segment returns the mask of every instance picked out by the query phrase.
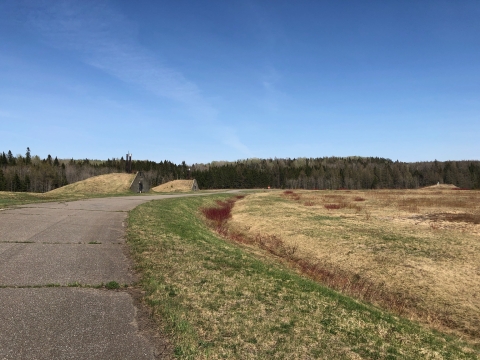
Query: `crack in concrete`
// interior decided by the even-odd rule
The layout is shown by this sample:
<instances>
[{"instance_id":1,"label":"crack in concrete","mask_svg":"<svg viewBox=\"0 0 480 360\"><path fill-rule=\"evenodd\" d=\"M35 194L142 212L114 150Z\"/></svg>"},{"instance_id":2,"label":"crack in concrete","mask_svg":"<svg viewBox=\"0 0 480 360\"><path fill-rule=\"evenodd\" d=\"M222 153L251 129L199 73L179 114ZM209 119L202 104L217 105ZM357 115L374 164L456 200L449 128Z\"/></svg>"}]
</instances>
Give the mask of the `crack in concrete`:
<instances>
[{"instance_id":1,"label":"crack in concrete","mask_svg":"<svg viewBox=\"0 0 480 360\"><path fill-rule=\"evenodd\" d=\"M104 242L106 243L98 242L45 242L25 241L0 241L0 244L33 244L64 245L123 245L124 243L123 241L113 242Z\"/></svg>"},{"instance_id":2,"label":"crack in concrete","mask_svg":"<svg viewBox=\"0 0 480 360\"><path fill-rule=\"evenodd\" d=\"M108 288L105 283L97 284L84 284L76 282L64 285L56 283L41 284L35 285L4 285L0 284L0 289L9 289L30 288L34 289L43 288L85 288L100 289L104 289L112 291L127 291L136 285L130 284L119 284L119 288Z\"/></svg>"},{"instance_id":3,"label":"crack in concrete","mask_svg":"<svg viewBox=\"0 0 480 360\"><path fill-rule=\"evenodd\" d=\"M74 211L81 211L94 212L119 213L128 213L128 211L126 210L106 210L86 209L69 209L65 208L47 207L29 207L23 206L25 207L19 207L4 209L5 210L11 210L16 209L14 210L25 209L42 209L53 210ZM16 214L19 215L44 215L42 214Z\"/></svg>"},{"instance_id":4,"label":"crack in concrete","mask_svg":"<svg viewBox=\"0 0 480 360\"><path fill-rule=\"evenodd\" d=\"M18 244L18 246L14 246L6 248L6 249L1 252L0 253L0 262L4 262L13 257L15 257L24 250L27 244L22 244L25 246L21 246L21 244Z\"/></svg>"}]
</instances>

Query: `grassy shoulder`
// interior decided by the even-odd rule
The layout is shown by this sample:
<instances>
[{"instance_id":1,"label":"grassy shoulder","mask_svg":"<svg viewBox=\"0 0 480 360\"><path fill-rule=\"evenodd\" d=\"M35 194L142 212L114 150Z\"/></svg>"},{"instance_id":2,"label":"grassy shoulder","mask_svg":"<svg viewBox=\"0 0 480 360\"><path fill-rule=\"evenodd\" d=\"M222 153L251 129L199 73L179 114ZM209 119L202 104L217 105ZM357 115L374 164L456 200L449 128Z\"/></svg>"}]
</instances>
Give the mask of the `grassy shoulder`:
<instances>
[{"instance_id":1,"label":"grassy shoulder","mask_svg":"<svg viewBox=\"0 0 480 360\"><path fill-rule=\"evenodd\" d=\"M132 196L146 196L150 194L137 194L130 191L127 191L119 193L110 193L112 194L105 193L101 194L97 193L68 193L62 194L40 193L10 192L6 192L0 191L0 209L21 205L35 203L63 201L72 201L93 198L113 197Z\"/></svg>"},{"instance_id":2,"label":"grassy shoulder","mask_svg":"<svg viewBox=\"0 0 480 360\"><path fill-rule=\"evenodd\" d=\"M342 359L381 358L386 359L415 358L476 359L479 351L453 337L430 330L349 298L302 277L278 263L274 259L251 253L249 249L225 241L214 235L204 224L198 209L226 196L216 195L207 198L197 197L155 201L139 206L130 213L127 237L137 268L142 274L141 285L146 292L145 299L163 330L171 336L175 355L180 359L223 358L286 358L290 359L331 358Z\"/></svg>"}]
</instances>

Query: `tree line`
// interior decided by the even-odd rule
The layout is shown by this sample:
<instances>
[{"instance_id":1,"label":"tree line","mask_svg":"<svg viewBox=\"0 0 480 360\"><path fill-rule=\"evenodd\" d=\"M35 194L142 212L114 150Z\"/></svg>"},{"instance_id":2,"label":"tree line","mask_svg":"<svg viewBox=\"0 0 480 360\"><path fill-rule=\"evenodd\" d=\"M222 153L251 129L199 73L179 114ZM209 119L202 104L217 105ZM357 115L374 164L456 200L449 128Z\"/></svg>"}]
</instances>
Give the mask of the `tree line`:
<instances>
[{"instance_id":1,"label":"tree line","mask_svg":"<svg viewBox=\"0 0 480 360\"><path fill-rule=\"evenodd\" d=\"M208 164L196 164L189 166L183 161L180 165L166 160L158 162L146 160L132 160L131 167L133 172L142 171L146 179L152 187L177 179L196 179L200 189L245 188L327 189L412 189L442 183L453 184L461 188L472 189L480 189L480 161L438 161L406 163L378 157L323 157L325 158L267 159L249 159L230 162L212 162ZM126 165L125 158L101 160L89 160L59 159L49 155L43 159L38 156L32 156L29 147L24 155L13 155L10 150L0 155L0 191L13 191L46 192L65 185L99 175L125 171Z\"/></svg>"},{"instance_id":2,"label":"tree line","mask_svg":"<svg viewBox=\"0 0 480 360\"><path fill-rule=\"evenodd\" d=\"M124 158L100 160L83 159L79 160L54 158L50 155L43 159L36 155L32 155L29 147L24 155L18 155L14 156L10 150L0 154L0 191L25 192L47 192L62 186L96 176L111 173L125 172L126 163ZM147 181L154 186L176 179L185 179L188 175L188 168L184 161L180 166L166 160L158 163L152 161L134 160L132 164L132 172L142 171Z\"/></svg>"},{"instance_id":3,"label":"tree line","mask_svg":"<svg viewBox=\"0 0 480 360\"><path fill-rule=\"evenodd\" d=\"M191 176L196 179L201 189L222 188L263 188L312 189L410 189L423 187L440 183L453 184L461 188L472 189L480 189L480 161L441 161L406 163L378 157L325 157L321 158L274 159L250 159L233 162L214 162L208 165L194 166Z\"/></svg>"}]
</instances>

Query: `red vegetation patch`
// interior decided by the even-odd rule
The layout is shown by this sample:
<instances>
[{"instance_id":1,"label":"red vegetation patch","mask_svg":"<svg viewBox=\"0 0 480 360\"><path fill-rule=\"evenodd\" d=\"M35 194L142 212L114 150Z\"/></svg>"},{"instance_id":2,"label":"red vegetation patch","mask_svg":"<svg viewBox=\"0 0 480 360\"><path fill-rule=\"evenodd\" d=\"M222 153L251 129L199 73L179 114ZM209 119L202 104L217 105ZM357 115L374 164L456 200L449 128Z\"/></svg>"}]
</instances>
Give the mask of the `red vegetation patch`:
<instances>
[{"instance_id":1,"label":"red vegetation patch","mask_svg":"<svg viewBox=\"0 0 480 360\"><path fill-rule=\"evenodd\" d=\"M215 222L217 227L220 226L228 220L231 216L231 211L233 207L235 200L229 199L226 201L217 200L216 203L218 207L201 208L201 211L208 220Z\"/></svg>"},{"instance_id":2,"label":"red vegetation patch","mask_svg":"<svg viewBox=\"0 0 480 360\"><path fill-rule=\"evenodd\" d=\"M355 196L354 201L365 201L365 198L360 197L356 197Z\"/></svg>"},{"instance_id":3,"label":"red vegetation patch","mask_svg":"<svg viewBox=\"0 0 480 360\"><path fill-rule=\"evenodd\" d=\"M313 206L316 204L312 201L306 201L304 204L304 206Z\"/></svg>"},{"instance_id":4,"label":"red vegetation patch","mask_svg":"<svg viewBox=\"0 0 480 360\"><path fill-rule=\"evenodd\" d=\"M204 214L207 219L217 222L223 222L230 218L231 216L231 207L221 207L219 208L204 208L202 209L202 213Z\"/></svg>"},{"instance_id":5,"label":"red vegetation patch","mask_svg":"<svg viewBox=\"0 0 480 360\"><path fill-rule=\"evenodd\" d=\"M290 190L287 190L283 192L283 195L288 198L292 200L296 200L297 201L301 199L301 196L299 194L295 193L294 192Z\"/></svg>"},{"instance_id":6,"label":"red vegetation patch","mask_svg":"<svg viewBox=\"0 0 480 360\"><path fill-rule=\"evenodd\" d=\"M324 207L329 210L338 209L342 208L343 207L339 204L325 204Z\"/></svg>"}]
</instances>

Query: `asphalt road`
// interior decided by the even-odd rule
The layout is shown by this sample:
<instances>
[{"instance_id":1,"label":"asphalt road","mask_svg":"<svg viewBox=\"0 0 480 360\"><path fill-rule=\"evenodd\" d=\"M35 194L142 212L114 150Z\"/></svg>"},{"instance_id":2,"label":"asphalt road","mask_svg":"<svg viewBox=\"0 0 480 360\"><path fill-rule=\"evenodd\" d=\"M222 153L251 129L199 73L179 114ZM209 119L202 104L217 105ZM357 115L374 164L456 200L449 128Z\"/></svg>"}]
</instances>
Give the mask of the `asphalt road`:
<instances>
[{"instance_id":1,"label":"asphalt road","mask_svg":"<svg viewBox=\"0 0 480 360\"><path fill-rule=\"evenodd\" d=\"M165 341L152 333L146 317L133 291L100 289L93 287L113 281L122 284L132 284L136 279L130 259L126 255L124 232L127 212L140 204L150 200L175 197L184 195L154 195L92 199L70 202L33 204L0 211L0 359L159 359L167 357ZM91 287L71 287L72 283Z\"/></svg>"}]
</instances>

